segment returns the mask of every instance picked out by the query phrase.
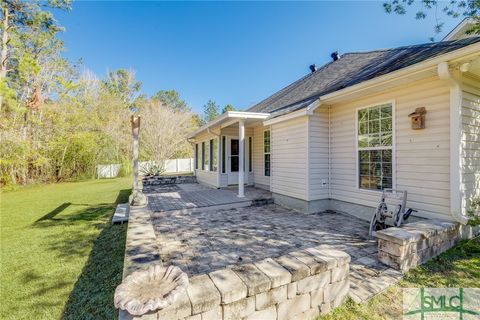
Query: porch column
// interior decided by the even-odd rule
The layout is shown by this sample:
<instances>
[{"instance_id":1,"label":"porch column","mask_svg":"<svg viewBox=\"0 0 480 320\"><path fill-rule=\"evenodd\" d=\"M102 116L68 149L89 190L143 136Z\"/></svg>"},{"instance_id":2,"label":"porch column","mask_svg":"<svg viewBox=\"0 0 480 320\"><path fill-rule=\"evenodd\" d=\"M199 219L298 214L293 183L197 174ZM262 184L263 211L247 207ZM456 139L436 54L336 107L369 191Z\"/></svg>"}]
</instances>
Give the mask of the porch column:
<instances>
[{"instance_id":1,"label":"porch column","mask_svg":"<svg viewBox=\"0 0 480 320\"><path fill-rule=\"evenodd\" d=\"M244 120L242 119L240 120L239 121L239 157L238 190L238 197L243 198L244 196L244 148L245 142L244 144L245 136L245 127Z\"/></svg>"}]
</instances>

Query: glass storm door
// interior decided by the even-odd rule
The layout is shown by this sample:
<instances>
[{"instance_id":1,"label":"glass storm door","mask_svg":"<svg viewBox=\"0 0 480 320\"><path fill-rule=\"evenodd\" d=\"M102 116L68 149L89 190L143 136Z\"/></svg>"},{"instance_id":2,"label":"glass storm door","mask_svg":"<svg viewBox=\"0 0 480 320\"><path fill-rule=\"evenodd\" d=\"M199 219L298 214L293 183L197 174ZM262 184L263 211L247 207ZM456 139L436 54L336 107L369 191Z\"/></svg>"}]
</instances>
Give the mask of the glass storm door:
<instances>
[{"instance_id":1,"label":"glass storm door","mask_svg":"<svg viewBox=\"0 0 480 320\"><path fill-rule=\"evenodd\" d=\"M230 154L230 164L231 172L238 172L239 170L239 140L237 139L231 139Z\"/></svg>"},{"instance_id":2,"label":"glass storm door","mask_svg":"<svg viewBox=\"0 0 480 320\"><path fill-rule=\"evenodd\" d=\"M227 164L228 184L233 185L238 184L239 164L239 142L238 138L227 138L227 144L226 148L228 159ZM245 183L248 183L248 178L249 174L248 170L249 166L248 161L249 158L248 153L249 148L248 145L248 136L245 139L244 165L244 179Z\"/></svg>"}]
</instances>

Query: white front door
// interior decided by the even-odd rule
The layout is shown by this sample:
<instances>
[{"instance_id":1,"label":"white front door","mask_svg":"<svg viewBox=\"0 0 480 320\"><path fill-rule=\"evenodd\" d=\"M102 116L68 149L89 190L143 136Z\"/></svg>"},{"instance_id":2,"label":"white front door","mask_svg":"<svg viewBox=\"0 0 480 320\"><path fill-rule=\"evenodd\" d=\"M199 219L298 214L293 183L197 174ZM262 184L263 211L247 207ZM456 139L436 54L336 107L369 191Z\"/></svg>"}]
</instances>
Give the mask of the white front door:
<instances>
[{"instance_id":1,"label":"white front door","mask_svg":"<svg viewBox=\"0 0 480 320\"><path fill-rule=\"evenodd\" d=\"M227 155L226 164L226 171L228 175L228 185L233 185L238 184L239 160L239 141L237 137L226 137L226 157ZM248 184L248 170L249 166L248 161L249 158L248 153L248 137L245 140L245 150L244 155L245 159L244 162L245 166L244 173L244 177L245 184Z\"/></svg>"}]
</instances>

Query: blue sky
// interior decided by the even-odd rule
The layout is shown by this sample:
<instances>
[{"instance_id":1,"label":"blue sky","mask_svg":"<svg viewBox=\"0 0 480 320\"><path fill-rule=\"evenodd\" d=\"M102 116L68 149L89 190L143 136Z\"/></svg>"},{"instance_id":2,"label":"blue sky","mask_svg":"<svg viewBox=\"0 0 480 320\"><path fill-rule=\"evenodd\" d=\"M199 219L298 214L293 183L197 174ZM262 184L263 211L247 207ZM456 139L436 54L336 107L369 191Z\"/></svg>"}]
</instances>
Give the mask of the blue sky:
<instances>
[{"instance_id":1,"label":"blue sky","mask_svg":"<svg viewBox=\"0 0 480 320\"><path fill-rule=\"evenodd\" d=\"M261 100L309 72L308 66L313 63L319 66L329 61L331 52L337 50L341 53L372 50L428 42L433 33L434 16L430 15L426 20L418 21L413 18L415 10L411 10L407 16L388 15L383 12L382 1L326 2L148 2L76 1L71 12L55 14L57 18L67 31L61 36L67 48L66 56L74 61L82 57L84 67L91 70L102 78L108 70L123 68L136 70L137 79L143 83L142 91L150 96L160 89L176 89L195 111L200 112L209 98L221 105L229 103L238 108L244 109ZM460 21L440 16L445 25L439 39Z\"/></svg>"}]
</instances>

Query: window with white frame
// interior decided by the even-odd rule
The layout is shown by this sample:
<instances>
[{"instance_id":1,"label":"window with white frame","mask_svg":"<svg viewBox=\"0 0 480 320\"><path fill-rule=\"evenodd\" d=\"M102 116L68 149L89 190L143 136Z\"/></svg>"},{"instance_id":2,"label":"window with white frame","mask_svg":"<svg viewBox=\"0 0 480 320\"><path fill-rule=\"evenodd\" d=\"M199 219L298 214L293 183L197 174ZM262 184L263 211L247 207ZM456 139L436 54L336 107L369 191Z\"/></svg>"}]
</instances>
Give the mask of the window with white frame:
<instances>
[{"instance_id":1,"label":"window with white frame","mask_svg":"<svg viewBox=\"0 0 480 320\"><path fill-rule=\"evenodd\" d=\"M390 103L361 109L357 111L357 129L358 163L359 185L359 189L378 190L382 190L386 188L392 188L393 182L393 172L392 168L393 164L393 147L392 104Z\"/></svg>"},{"instance_id":2,"label":"window with white frame","mask_svg":"<svg viewBox=\"0 0 480 320\"><path fill-rule=\"evenodd\" d=\"M202 142L202 161L203 163L202 170L207 171L209 170L209 147L207 143L206 142Z\"/></svg>"},{"instance_id":3,"label":"window with white frame","mask_svg":"<svg viewBox=\"0 0 480 320\"><path fill-rule=\"evenodd\" d=\"M211 158L210 165L210 171L217 171L218 165L218 140L216 137L215 139L211 139L209 144L210 146L210 160Z\"/></svg>"},{"instance_id":4,"label":"window with white frame","mask_svg":"<svg viewBox=\"0 0 480 320\"><path fill-rule=\"evenodd\" d=\"M199 147L198 143L196 144L195 145L195 169L199 169L199 165L200 161L199 156Z\"/></svg>"},{"instance_id":5,"label":"window with white frame","mask_svg":"<svg viewBox=\"0 0 480 320\"><path fill-rule=\"evenodd\" d=\"M222 173L225 173L226 171L226 137L224 136L222 136L222 141L221 148L222 154L221 158L222 168Z\"/></svg>"},{"instance_id":6,"label":"window with white frame","mask_svg":"<svg viewBox=\"0 0 480 320\"><path fill-rule=\"evenodd\" d=\"M271 131L268 130L264 131L264 175L266 176L270 176L271 174L271 147L270 143L271 141L270 136L270 132Z\"/></svg>"}]
</instances>

